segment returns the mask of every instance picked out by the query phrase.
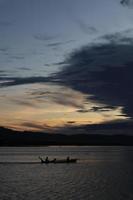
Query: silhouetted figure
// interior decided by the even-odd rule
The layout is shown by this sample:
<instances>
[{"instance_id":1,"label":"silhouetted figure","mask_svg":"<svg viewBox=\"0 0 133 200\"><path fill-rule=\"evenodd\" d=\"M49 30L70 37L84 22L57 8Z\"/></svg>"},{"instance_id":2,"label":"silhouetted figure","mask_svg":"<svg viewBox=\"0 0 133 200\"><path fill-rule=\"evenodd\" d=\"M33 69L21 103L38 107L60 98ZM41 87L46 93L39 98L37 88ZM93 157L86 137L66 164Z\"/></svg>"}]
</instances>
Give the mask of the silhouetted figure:
<instances>
[{"instance_id":1,"label":"silhouetted figure","mask_svg":"<svg viewBox=\"0 0 133 200\"><path fill-rule=\"evenodd\" d=\"M56 158L55 158L51 161L55 163L56 162Z\"/></svg>"},{"instance_id":2,"label":"silhouetted figure","mask_svg":"<svg viewBox=\"0 0 133 200\"><path fill-rule=\"evenodd\" d=\"M48 155L45 160L46 164L47 163L49 162Z\"/></svg>"},{"instance_id":3,"label":"silhouetted figure","mask_svg":"<svg viewBox=\"0 0 133 200\"><path fill-rule=\"evenodd\" d=\"M68 163L70 161L70 157L68 156L66 160L67 160Z\"/></svg>"},{"instance_id":4,"label":"silhouetted figure","mask_svg":"<svg viewBox=\"0 0 133 200\"><path fill-rule=\"evenodd\" d=\"M41 163L44 163L44 161L40 156L38 157L41 161Z\"/></svg>"}]
</instances>

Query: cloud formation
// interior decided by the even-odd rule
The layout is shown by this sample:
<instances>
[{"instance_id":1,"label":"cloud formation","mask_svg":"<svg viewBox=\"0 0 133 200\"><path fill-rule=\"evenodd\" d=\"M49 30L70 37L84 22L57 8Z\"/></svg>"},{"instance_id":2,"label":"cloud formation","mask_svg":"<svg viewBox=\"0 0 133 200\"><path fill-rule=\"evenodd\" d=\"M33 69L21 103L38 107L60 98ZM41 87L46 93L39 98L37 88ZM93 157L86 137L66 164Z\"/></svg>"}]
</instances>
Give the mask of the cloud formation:
<instances>
[{"instance_id":1,"label":"cloud formation","mask_svg":"<svg viewBox=\"0 0 133 200\"><path fill-rule=\"evenodd\" d=\"M113 106L93 106L89 109L80 109L76 111L80 113L94 112L105 112L113 110L115 107ZM123 116L123 115L122 114L122 116ZM124 116L125 116L125 115L124 114Z\"/></svg>"},{"instance_id":2,"label":"cloud formation","mask_svg":"<svg viewBox=\"0 0 133 200\"><path fill-rule=\"evenodd\" d=\"M122 0L120 1L121 5L131 7L133 8L133 0Z\"/></svg>"},{"instance_id":3,"label":"cloud formation","mask_svg":"<svg viewBox=\"0 0 133 200\"><path fill-rule=\"evenodd\" d=\"M97 112L106 111L114 108L118 106L123 107L123 112L128 116L133 117L133 58L132 54L133 50L133 39L131 35L132 30L128 30L121 33L117 33L103 36L100 40L100 42L96 44L86 46L72 52L67 59L65 59L63 63L64 65L63 69L52 76L46 77L4 77L0 76L0 86L10 86L27 84L42 83L53 83L70 88L72 91L76 91L88 95L88 99L108 106L99 108L97 107L92 108L91 112ZM77 96L70 97L70 93L56 94L49 95L51 99L59 104L74 106L80 110L77 112L89 112L82 107L81 106L81 101L78 105L76 100ZM76 103L75 105L74 100ZM43 94L40 95L43 96Z\"/></svg>"},{"instance_id":4,"label":"cloud formation","mask_svg":"<svg viewBox=\"0 0 133 200\"><path fill-rule=\"evenodd\" d=\"M34 104L36 103L25 99L21 99L17 98L19 99L15 98L10 98L10 102L11 101L16 104L23 106L35 108L39 107L36 105L38 104Z\"/></svg>"},{"instance_id":5,"label":"cloud formation","mask_svg":"<svg viewBox=\"0 0 133 200\"><path fill-rule=\"evenodd\" d=\"M60 42L54 42L56 43L51 43L47 44L47 47L58 47L62 45L64 43Z\"/></svg>"},{"instance_id":6,"label":"cloud formation","mask_svg":"<svg viewBox=\"0 0 133 200\"><path fill-rule=\"evenodd\" d=\"M4 53L8 51L8 48L6 47L2 47L4 48L0 48L0 52L3 52Z\"/></svg>"},{"instance_id":7,"label":"cloud formation","mask_svg":"<svg viewBox=\"0 0 133 200\"><path fill-rule=\"evenodd\" d=\"M89 35L93 34L96 34L98 32L96 28L85 23L80 19L75 19L75 21L78 25L82 32L86 34L91 34Z\"/></svg>"},{"instance_id":8,"label":"cloud formation","mask_svg":"<svg viewBox=\"0 0 133 200\"><path fill-rule=\"evenodd\" d=\"M72 107L78 109L83 109L84 107L84 103L86 99L85 99L84 95L81 94L81 93L68 88L62 87L63 88L57 87L55 91L55 89L52 91L49 90L49 91L38 90L34 92L31 92L31 96L35 99L40 100L48 99L46 100L51 101L61 105L66 106Z\"/></svg>"},{"instance_id":9,"label":"cloud formation","mask_svg":"<svg viewBox=\"0 0 133 200\"><path fill-rule=\"evenodd\" d=\"M25 127L28 128L40 131L43 131L47 129L45 128L51 128L49 127L45 124L38 124L34 122L24 122L20 125Z\"/></svg>"},{"instance_id":10,"label":"cloud formation","mask_svg":"<svg viewBox=\"0 0 133 200\"><path fill-rule=\"evenodd\" d=\"M47 47L51 47L54 48L58 47L71 43L75 41L76 40L67 40L69 41L61 42L52 42L51 44L51 42L46 45Z\"/></svg>"},{"instance_id":11,"label":"cloud formation","mask_svg":"<svg viewBox=\"0 0 133 200\"><path fill-rule=\"evenodd\" d=\"M41 83L52 82L52 78L50 77L35 77L37 76L33 77L6 77L2 76L4 77L0 77L0 87L4 87L15 86L19 85L32 84Z\"/></svg>"},{"instance_id":12,"label":"cloud formation","mask_svg":"<svg viewBox=\"0 0 133 200\"><path fill-rule=\"evenodd\" d=\"M133 43L133 36L132 38L133 34L133 29L132 28L125 30L126 31L111 33L113 34L106 34L98 39L106 40L104 41L108 42L113 43L115 44L117 43L124 44L129 44Z\"/></svg>"},{"instance_id":13,"label":"cloud formation","mask_svg":"<svg viewBox=\"0 0 133 200\"><path fill-rule=\"evenodd\" d=\"M133 49L133 45L132 38L128 37L122 37L121 34L113 35L113 42L112 39L112 35L105 36L106 42L100 43L96 45L83 47L80 49L73 52L67 60L67 64L62 71L57 74L58 80L60 80L62 84L73 89L89 95L89 94L93 95L89 99L108 105L112 107L119 106L123 107L123 112L129 116L133 118L133 77L132 79L133 73L133 59L132 55ZM99 109L95 108L94 111Z\"/></svg>"}]
</instances>

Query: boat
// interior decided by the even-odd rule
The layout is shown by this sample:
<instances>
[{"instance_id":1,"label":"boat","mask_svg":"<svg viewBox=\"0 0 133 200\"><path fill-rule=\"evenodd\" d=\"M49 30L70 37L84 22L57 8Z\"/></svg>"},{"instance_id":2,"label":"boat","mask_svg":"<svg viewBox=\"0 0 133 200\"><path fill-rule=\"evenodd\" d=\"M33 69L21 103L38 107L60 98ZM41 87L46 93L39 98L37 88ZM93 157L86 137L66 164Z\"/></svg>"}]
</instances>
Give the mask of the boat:
<instances>
[{"instance_id":1,"label":"boat","mask_svg":"<svg viewBox=\"0 0 133 200\"><path fill-rule=\"evenodd\" d=\"M69 160L64 159L60 160L55 160L54 163L76 163L77 161L77 159L71 159Z\"/></svg>"},{"instance_id":2,"label":"boat","mask_svg":"<svg viewBox=\"0 0 133 200\"><path fill-rule=\"evenodd\" d=\"M40 156L39 158L42 164L45 163L43 164L55 163L53 164L66 163L76 163L77 161L77 159L72 159L66 160L68 159L64 159L56 160L58 159L50 160L43 160Z\"/></svg>"}]
</instances>

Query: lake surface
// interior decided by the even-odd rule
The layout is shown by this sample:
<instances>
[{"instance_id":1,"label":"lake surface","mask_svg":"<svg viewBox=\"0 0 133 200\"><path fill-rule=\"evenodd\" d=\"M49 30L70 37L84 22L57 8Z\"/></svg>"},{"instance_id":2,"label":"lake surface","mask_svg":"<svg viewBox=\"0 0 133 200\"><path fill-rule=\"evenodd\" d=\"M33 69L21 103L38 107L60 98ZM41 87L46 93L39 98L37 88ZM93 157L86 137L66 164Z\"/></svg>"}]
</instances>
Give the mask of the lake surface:
<instances>
[{"instance_id":1,"label":"lake surface","mask_svg":"<svg viewBox=\"0 0 133 200\"><path fill-rule=\"evenodd\" d=\"M70 147L62 147L55 146L51 147L0 147L0 199L3 200L133 200L133 147L105 147L93 146L78 147L74 146ZM68 156L79 159L77 163L61 164L39 164L38 156L44 157L49 156L49 159L58 158L56 159L65 158Z\"/></svg>"}]
</instances>

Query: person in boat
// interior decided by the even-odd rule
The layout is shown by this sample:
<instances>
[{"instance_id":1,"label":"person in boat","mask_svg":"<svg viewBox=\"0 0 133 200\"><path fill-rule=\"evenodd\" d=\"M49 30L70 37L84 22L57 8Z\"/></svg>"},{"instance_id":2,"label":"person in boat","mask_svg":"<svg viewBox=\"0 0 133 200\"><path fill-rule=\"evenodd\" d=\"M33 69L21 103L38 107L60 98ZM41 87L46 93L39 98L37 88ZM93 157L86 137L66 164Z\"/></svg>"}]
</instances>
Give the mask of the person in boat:
<instances>
[{"instance_id":1,"label":"person in boat","mask_svg":"<svg viewBox=\"0 0 133 200\"><path fill-rule=\"evenodd\" d=\"M68 163L70 161L70 157L68 156L66 160Z\"/></svg>"},{"instance_id":2,"label":"person in boat","mask_svg":"<svg viewBox=\"0 0 133 200\"><path fill-rule=\"evenodd\" d=\"M54 157L53 162L56 162L56 158L55 159Z\"/></svg>"},{"instance_id":3,"label":"person in boat","mask_svg":"<svg viewBox=\"0 0 133 200\"><path fill-rule=\"evenodd\" d=\"M40 158L41 163L44 163L44 161L39 155L39 160Z\"/></svg>"},{"instance_id":4,"label":"person in boat","mask_svg":"<svg viewBox=\"0 0 133 200\"><path fill-rule=\"evenodd\" d=\"M45 158L45 162L48 163L49 161L48 156Z\"/></svg>"}]
</instances>

